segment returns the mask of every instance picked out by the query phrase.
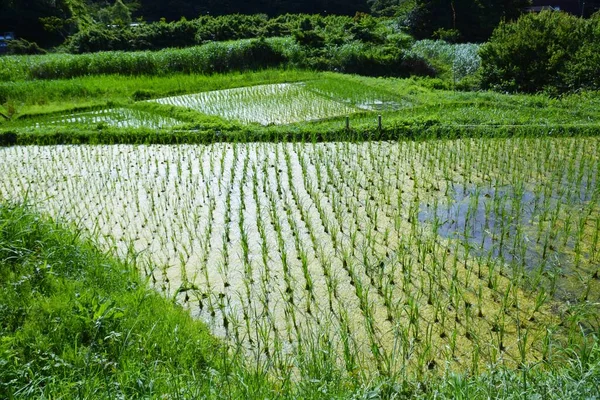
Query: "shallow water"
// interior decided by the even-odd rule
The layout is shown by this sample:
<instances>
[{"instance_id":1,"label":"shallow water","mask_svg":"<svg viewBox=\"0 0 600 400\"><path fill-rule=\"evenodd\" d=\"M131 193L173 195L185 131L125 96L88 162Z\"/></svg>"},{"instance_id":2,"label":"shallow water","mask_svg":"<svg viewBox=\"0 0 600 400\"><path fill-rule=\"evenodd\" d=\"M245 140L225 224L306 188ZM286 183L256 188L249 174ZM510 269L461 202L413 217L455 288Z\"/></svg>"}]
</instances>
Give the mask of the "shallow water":
<instances>
[{"instance_id":1,"label":"shallow water","mask_svg":"<svg viewBox=\"0 0 600 400\"><path fill-rule=\"evenodd\" d=\"M573 263L574 238L562 238L558 232L550 244L545 244L544 238L551 234L547 226L540 235L539 227L541 215L544 209L553 210L575 205L581 208L591 201L594 194L593 189L597 183L595 177L589 181L582 182L580 190L567 190L560 193L556 188L548 197L542 192L536 194L526 189L516 189L511 186L495 187L457 184L448 192L448 200L437 203L437 207L430 204L422 204L418 217L420 222L431 224L436 233L445 238L462 240L468 246L471 253L481 257L492 257L506 263L520 265L528 269L568 269Z\"/></svg>"},{"instance_id":2,"label":"shallow water","mask_svg":"<svg viewBox=\"0 0 600 400\"><path fill-rule=\"evenodd\" d=\"M169 117L159 115L144 111L135 110L124 108L113 108L94 111L75 113L66 113L54 119L34 124L37 128L49 125L67 125L74 124L95 126L104 125L119 128L145 128L158 129L174 127L182 124L182 121Z\"/></svg>"},{"instance_id":3,"label":"shallow water","mask_svg":"<svg viewBox=\"0 0 600 400\"><path fill-rule=\"evenodd\" d=\"M585 173L586 191L574 191L576 174L565 172L564 161L575 156L588 160L586 168L597 165L600 141L553 140L543 156L527 140L512 139L499 141L481 140L406 142L320 143L263 143L166 146L83 146L13 147L0 150L0 198L19 201L26 197L33 205L54 217L76 223L104 248L124 257L133 257L155 288L176 299L195 316L207 322L215 334L237 343L252 353L269 358L276 352L293 358L310 346L323 344L322 337L335 338L323 348L329 352L332 364L344 362L343 335L359 367L370 369L385 356L416 366L417 353L451 369L468 369L474 349L482 349L481 365L497 361L498 336L493 330L500 312L501 295L512 283L497 270L479 275L456 265L482 265L474 249L468 254L428 234L437 216L439 236L466 238L490 254L533 264L540 251L535 245L539 210L563 205L588 222L586 234L593 235L596 215L583 212L593 202L598 173ZM515 291L520 306L501 317L506 321L506 362L517 358L517 327L526 326L532 334L544 334L555 316L548 308L534 311L534 294ZM569 190L557 190L542 208L540 184L517 191L505 182L541 182L541 175ZM538 157L556 155L556 161L529 173ZM426 205L419 212L420 229L414 229L411 204ZM531 341L530 359L540 359L539 342ZM472 179L464 172L478 171L479 182L463 184ZM502 226L508 234L502 247L497 245ZM527 240L515 247L512 239L519 233ZM522 259L512 248L525 249ZM567 241L564 251L567 255L573 244ZM469 161L480 156L476 166ZM494 180L506 176L503 184Z\"/></svg>"},{"instance_id":4,"label":"shallow water","mask_svg":"<svg viewBox=\"0 0 600 400\"><path fill-rule=\"evenodd\" d=\"M239 121L243 123L258 123L262 125L283 124L316 120L355 113L358 109L307 90L301 84L281 83L212 91L150 100L157 103L177 106L192 109L208 115L212 115Z\"/></svg>"}]
</instances>

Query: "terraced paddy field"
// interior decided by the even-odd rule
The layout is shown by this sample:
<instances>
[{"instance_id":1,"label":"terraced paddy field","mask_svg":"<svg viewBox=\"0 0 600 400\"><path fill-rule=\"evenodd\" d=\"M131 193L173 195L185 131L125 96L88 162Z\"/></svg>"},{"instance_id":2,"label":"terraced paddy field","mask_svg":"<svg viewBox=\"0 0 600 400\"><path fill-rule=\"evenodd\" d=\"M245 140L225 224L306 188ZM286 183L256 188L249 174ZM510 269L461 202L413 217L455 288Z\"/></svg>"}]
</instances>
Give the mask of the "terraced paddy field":
<instances>
[{"instance_id":1,"label":"terraced paddy field","mask_svg":"<svg viewBox=\"0 0 600 400\"><path fill-rule=\"evenodd\" d=\"M137 128L141 127L153 129L162 129L171 128L183 123L171 117L162 116L148 112L125 108L113 108L94 111L80 112L64 114L52 119L34 124L36 128L43 128L48 126L89 125L99 127L108 126L118 128Z\"/></svg>"},{"instance_id":2,"label":"terraced paddy field","mask_svg":"<svg viewBox=\"0 0 600 400\"><path fill-rule=\"evenodd\" d=\"M55 218L75 224L107 250L134 261L149 282L209 324L213 332L276 374L313 365L337 367L354 376L368 372L415 374L456 371L477 373L491 367L532 365L542 360L560 363L565 345L586 345L588 333L598 331L600 289L600 138L515 138L349 143L269 143L174 146L81 146L15 147L0 149L0 199L29 202Z\"/></svg>"},{"instance_id":3,"label":"terraced paddy field","mask_svg":"<svg viewBox=\"0 0 600 400\"><path fill-rule=\"evenodd\" d=\"M360 111L355 108L305 89L303 83L283 83L245 87L163 98L151 101L161 104L171 105L195 110L207 114L235 120L245 123L255 122L262 125L287 124L328 118L351 114Z\"/></svg>"}]
</instances>

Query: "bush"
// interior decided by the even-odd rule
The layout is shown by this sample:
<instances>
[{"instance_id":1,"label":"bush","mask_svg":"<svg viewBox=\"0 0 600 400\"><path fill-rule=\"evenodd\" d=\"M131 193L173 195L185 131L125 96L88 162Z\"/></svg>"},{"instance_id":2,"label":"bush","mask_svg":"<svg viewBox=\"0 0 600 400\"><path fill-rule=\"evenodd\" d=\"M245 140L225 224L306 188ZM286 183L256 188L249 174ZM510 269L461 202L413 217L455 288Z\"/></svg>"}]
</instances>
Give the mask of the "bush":
<instances>
[{"instance_id":1,"label":"bush","mask_svg":"<svg viewBox=\"0 0 600 400\"><path fill-rule=\"evenodd\" d=\"M482 87L511 92L518 91L532 93L542 91L552 93L563 93L583 88L596 89L600 88L598 69L599 58L597 49L600 48L600 18L596 17L589 20L578 18L565 13L548 11L537 14L527 14L514 23L502 23L494 32L489 42L481 48L480 53L482 60Z\"/></svg>"},{"instance_id":2,"label":"bush","mask_svg":"<svg viewBox=\"0 0 600 400\"><path fill-rule=\"evenodd\" d=\"M334 15L328 16L297 14L289 14L270 19L264 14L250 15L233 14L215 17L211 16L203 16L190 21L184 19L168 23L164 21L134 26L118 26L96 25L80 31L69 38L64 47L68 52L77 53L117 50L155 50L175 47L180 48L189 47L214 41L227 41L243 39L289 36L295 34L298 41L310 46L321 47L325 44L333 44L340 45L349 41L356 40L369 43L382 44L391 36L400 33L399 28L385 19L375 18L365 14L357 14L355 18Z\"/></svg>"},{"instance_id":3,"label":"bush","mask_svg":"<svg viewBox=\"0 0 600 400\"><path fill-rule=\"evenodd\" d=\"M584 33L585 40L575 54L565 63L565 70L561 72L561 77L565 88L571 91L576 91L581 89L600 90L600 53L599 49L600 43L600 12L597 13L587 22Z\"/></svg>"},{"instance_id":4,"label":"bush","mask_svg":"<svg viewBox=\"0 0 600 400\"><path fill-rule=\"evenodd\" d=\"M17 140L17 134L13 132L0 132L0 147L7 146L12 146L16 144Z\"/></svg>"},{"instance_id":5,"label":"bush","mask_svg":"<svg viewBox=\"0 0 600 400\"><path fill-rule=\"evenodd\" d=\"M39 47L37 43L28 41L24 39L17 39L8 41L8 53L14 55L27 55L44 54L47 52Z\"/></svg>"}]
</instances>

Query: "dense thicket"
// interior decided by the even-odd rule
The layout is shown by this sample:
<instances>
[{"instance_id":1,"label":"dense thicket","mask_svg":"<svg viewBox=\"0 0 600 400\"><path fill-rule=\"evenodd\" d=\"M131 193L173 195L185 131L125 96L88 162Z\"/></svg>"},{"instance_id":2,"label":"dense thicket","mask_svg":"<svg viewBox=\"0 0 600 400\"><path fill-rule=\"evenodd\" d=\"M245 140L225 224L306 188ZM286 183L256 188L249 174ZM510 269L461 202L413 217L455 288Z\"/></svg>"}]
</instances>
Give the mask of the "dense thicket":
<instances>
[{"instance_id":1,"label":"dense thicket","mask_svg":"<svg viewBox=\"0 0 600 400\"><path fill-rule=\"evenodd\" d=\"M489 42L481 48L480 53L482 60L482 86L505 91L537 92L546 91L552 94L588 89L600 90L600 16L599 12L589 19L579 18L565 13L549 12L525 15L513 23L502 23L494 32Z\"/></svg>"},{"instance_id":2,"label":"dense thicket","mask_svg":"<svg viewBox=\"0 0 600 400\"><path fill-rule=\"evenodd\" d=\"M169 0L143 0L137 13L148 20L158 20L162 18L172 21L184 17L189 19L208 14L215 15L221 15L235 13L242 13L247 14L262 13L272 16L288 13L296 13L353 15L357 12L365 12L369 10L365 0L258 0L251 1L231 0L210 0L201 2L193 1Z\"/></svg>"},{"instance_id":3,"label":"dense thicket","mask_svg":"<svg viewBox=\"0 0 600 400\"><path fill-rule=\"evenodd\" d=\"M374 18L364 14L358 14L354 17L342 16L328 16L300 14L288 14L272 18L262 14L252 15L234 14L220 17L203 16L193 20L182 19L175 22L164 21L134 26L113 27L99 24L79 32L71 37L65 45L69 52L78 53L113 50L154 50L170 47L187 47L214 41L222 41L252 38L289 36L293 34L305 44L310 44L316 47L330 43L335 44L347 43L354 40L371 43L382 44L395 34L407 39L407 35L402 35L392 21Z\"/></svg>"},{"instance_id":4,"label":"dense thicket","mask_svg":"<svg viewBox=\"0 0 600 400\"><path fill-rule=\"evenodd\" d=\"M85 0L55 0L51 1L41 0L1 0L0 5L0 34L6 31L15 31L18 36L45 46L53 46L61 43L71 33L84 26L90 20L85 4Z\"/></svg>"},{"instance_id":5,"label":"dense thicket","mask_svg":"<svg viewBox=\"0 0 600 400\"><path fill-rule=\"evenodd\" d=\"M526 7L532 4L532 0L318 0L305 1L291 0L259 0L251 1L229 0L222 1L212 0L201 2L185 0L5 0L0 3L0 31L16 31L18 37L36 42L43 47L52 47L62 42L66 38L78 32L84 32L93 27L91 34L96 34L99 29L114 28L128 26L131 22L142 21L148 23L161 21L172 22L182 19L204 21L201 17L235 14L262 14L264 19L288 14L351 15L363 12L369 12L376 16L394 17L418 38L439 38L458 41L485 41L500 21L516 19ZM561 4L566 2L579 3L567 9L578 15L588 16L595 10L600 9L600 0L588 0L584 2L573 0L564 0ZM233 24L231 30L239 28Z\"/></svg>"},{"instance_id":6,"label":"dense thicket","mask_svg":"<svg viewBox=\"0 0 600 400\"><path fill-rule=\"evenodd\" d=\"M188 0L59 0L2 0L0 4L0 32L13 31L21 38L36 42L44 47L50 47L59 44L70 35L95 24L104 27L108 25L123 25L136 20L152 22L161 20L176 21L182 18L191 19L209 15L214 16L239 13L246 14L264 14L270 16L282 15L288 13L302 13L328 15L353 15L358 12L369 12L366 0L314 0L310 1L282 0L266 0L250 1L230 0L222 1L212 0L200 2Z\"/></svg>"},{"instance_id":7,"label":"dense thicket","mask_svg":"<svg viewBox=\"0 0 600 400\"><path fill-rule=\"evenodd\" d=\"M486 40L501 20L511 20L517 18L530 3L530 0L481 0L477 1L469 0L414 0L414 6L403 17L403 23L409 28L410 32L418 38L426 38L435 37L449 40L479 42Z\"/></svg>"}]
</instances>

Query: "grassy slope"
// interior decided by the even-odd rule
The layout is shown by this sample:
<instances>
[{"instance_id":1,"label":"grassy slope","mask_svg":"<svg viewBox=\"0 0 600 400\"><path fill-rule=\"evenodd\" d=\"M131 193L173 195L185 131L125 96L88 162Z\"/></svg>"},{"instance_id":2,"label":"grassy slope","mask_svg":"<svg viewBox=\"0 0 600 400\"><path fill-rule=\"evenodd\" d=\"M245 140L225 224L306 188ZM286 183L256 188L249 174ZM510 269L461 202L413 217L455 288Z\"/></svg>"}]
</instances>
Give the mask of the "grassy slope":
<instances>
[{"instance_id":1,"label":"grassy slope","mask_svg":"<svg viewBox=\"0 0 600 400\"><path fill-rule=\"evenodd\" d=\"M25 209L0 206L0 398L20 397L27 398L52 397L118 398L151 397L166 393L176 397L189 398L204 395L214 397L245 396L245 389L257 397L267 396L272 387L262 376L239 375L244 369L235 368L237 383L233 384L231 359L220 342L213 338L202 323L193 320L186 312L146 287L132 266L115 260L101 253L90 243ZM252 379L257 383L246 388L238 383L244 379Z\"/></svg>"},{"instance_id":2,"label":"grassy slope","mask_svg":"<svg viewBox=\"0 0 600 400\"><path fill-rule=\"evenodd\" d=\"M600 345L594 336L586 347L568 349L565 366L538 366L517 371L498 370L476 377L458 375L425 377L420 381L405 381L402 376L382 378L376 376L367 382L358 382L312 360L316 379L299 382L273 382L241 356L228 354L222 345L210 335L203 324L194 320L183 310L146 287L135 271L134 264L118 261L98 251L91 242L26 208L0 205L0 397L5 398L249 398L525 398L533 397L564 399L592 398L600 394Z\"/></svg>"},{"instance_id":3,"label":"grassy slope","mask_svg":"<svg viewBox=\"0 0 600 400\"><path fill-rule=\"evenodd\" d=\"M0 82L0 104L14 106L16 112L22 115L45 114L80 107L101 106L110 103L129 103L141 95L155 98L190 93L269 83L300 81L315 78L315 74L307 71L276 69L268 69L254 72L235 72L224 74L203 75L175 74L164 76L143 76L95 75L63 80L27 80Z\"/></svg>"}]
</instances>

